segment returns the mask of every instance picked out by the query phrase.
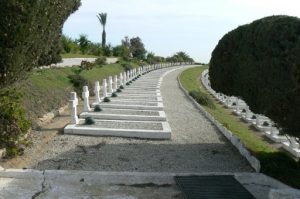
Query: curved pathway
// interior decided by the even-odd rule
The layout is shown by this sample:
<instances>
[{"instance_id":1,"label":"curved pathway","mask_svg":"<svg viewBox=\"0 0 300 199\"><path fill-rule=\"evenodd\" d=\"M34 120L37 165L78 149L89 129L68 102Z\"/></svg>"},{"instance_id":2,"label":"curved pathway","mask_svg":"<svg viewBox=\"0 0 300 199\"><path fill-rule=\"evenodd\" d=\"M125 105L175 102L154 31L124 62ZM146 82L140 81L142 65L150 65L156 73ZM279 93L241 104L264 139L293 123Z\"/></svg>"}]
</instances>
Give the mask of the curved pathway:
<instances>
[{"instance_id":1,"label":"curved pathway","mask_svg":"<svg viewBox=\"0 0 300 199\"><path fill-rule=\"evenodd\" d=\"M172 72L165 76L161 88L161 92L168 121L172 129L172 139L164 141L143 140L126 138L106 137L96 137L82 136L58 134L46 142L43 147L39 147L40 151L36 150L34 146L31 150L25 152L26 164L21 167L53 170L57 169L66 170L83 170L106 171L128 171L151 172L239 172L252 171L246 160L240 156L236 149L231 145L193 105L180 89L176 78L184 68ZM39 134L45 133L52 130L46 127L46 131L36 132ZM62 120L66 118L58 119L57 123L61 126ZM54 122L51 126L58 127Z\"/></svg>"}]
</instances>

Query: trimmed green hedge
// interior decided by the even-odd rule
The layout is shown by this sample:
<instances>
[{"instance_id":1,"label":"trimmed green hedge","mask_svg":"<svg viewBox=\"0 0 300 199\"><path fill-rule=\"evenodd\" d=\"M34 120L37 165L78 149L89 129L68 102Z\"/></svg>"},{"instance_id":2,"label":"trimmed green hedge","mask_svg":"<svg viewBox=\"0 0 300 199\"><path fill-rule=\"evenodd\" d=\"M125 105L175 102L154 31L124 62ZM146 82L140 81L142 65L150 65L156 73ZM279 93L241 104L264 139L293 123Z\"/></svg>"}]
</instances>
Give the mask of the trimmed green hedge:
<instances>
[{"instance_id":1,"label":"trimmed green hedge","mask_svg":"<svg viewBox=\"0 0 300 199\"><path fill-rule=\"evenodd\" d=\"M300 39L300 19L295 17L283 16L272 16L261 19L240 27L226 34L219 42L212 54L209 73L212 88L219 92L229 95L238 96L245 100L250 107L254 112L263 114L274 120L284 133L300 137Z\"/></svg>"},{"instance_id":2,"label":"trimmed green hedge","mask_svg":"<svg viewBox=\"0 0 300 199\"><path fill-rule=\"evenodd\" d=\"M60 40L63 24L70 14L77 10L80 5L80 0L30 0L7 0L3 1L0 1L0 79L0 87L3 87L16 81L26 73L26 72L39 65L46 65L57 62L61 60L60 53Z\"/></svg>"}]
</instances>

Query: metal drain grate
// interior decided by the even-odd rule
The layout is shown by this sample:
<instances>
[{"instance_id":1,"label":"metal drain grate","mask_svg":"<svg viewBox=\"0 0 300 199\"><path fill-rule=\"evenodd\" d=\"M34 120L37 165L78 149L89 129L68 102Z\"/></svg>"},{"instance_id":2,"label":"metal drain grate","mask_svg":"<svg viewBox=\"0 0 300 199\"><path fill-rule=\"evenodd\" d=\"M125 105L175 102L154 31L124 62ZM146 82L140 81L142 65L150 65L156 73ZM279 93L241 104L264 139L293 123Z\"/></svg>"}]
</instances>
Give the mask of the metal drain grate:
<instances>
[{"instance_id":1,"label":"metal drain grate","mask_svg":"<svg viewBox=\"0 0 300 199\"><path fill-rule=\"evenodd\" d=\"M229 175L221 175L217 176L176 176L175 179L176 183L187 199L254 199L251 193L242 186L233 176Z\"/></svg>"}]
</instances>

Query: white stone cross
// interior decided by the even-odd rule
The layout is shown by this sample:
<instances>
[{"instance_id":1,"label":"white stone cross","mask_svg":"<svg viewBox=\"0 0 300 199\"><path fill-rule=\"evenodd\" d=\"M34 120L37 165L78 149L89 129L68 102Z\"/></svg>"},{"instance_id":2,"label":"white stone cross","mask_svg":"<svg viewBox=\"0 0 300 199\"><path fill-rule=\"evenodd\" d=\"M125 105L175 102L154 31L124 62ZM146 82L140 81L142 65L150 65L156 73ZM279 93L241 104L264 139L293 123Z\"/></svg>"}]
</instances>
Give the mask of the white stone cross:
<instances>
[{"instance_id":1,"label":"white stone cross","mask_svg":"<svg viewBox=\"0 0 300 199\"><path fill-rule=\"evenodd\" d=\"M239 98L236 98L236 112L240 112L240 107Z\"/></svg>"},{"instance_id":2,"label":"white stone cross","mask_svg":"<svg viewBox=\"0 0 300 199\"><path fill-rule=\"evenodd\" d=\"M123 80L124 84L126 84L128 80L127 73L125 72L123 72Z\"/></svg>"},{"instance_id":3,"label":"white stone cross","mask_svg":"<svg viewBox=\"0 0 300 199\"><path fill-rule=\"evenodd\" d=\"M83 88L82 97L84 101L84 111L91 111L91 109L89 103L89 93L88 86L84 86Z\"/></svg>"},{"instance_id":4,"label":"white stone cross","mask_svg":"<svg viewBox=\"0 0 300 199\"><path fill-rule=\"evenodd\" d=\"M128 70L126 75L127 79L127 82L131 80L130 73Z\"/></svg>"},{"instance_id":5,"label":"white stone cross","mask_svg":"<svg viewBox=\"0 0 300 199\"><path fill-rule=\"evenodd\" d=\"M71 124L78 124L79 122L78 116L77 115L77 111L78 101L76 92L71 92L71 96L69 101L69 105L71 116Z\"/></svg>"},{"instance_id":6,"label":"white stone cross","mask_svg":"<svg viewBox=\"0 0 300 199\"><path fill-rule=\"evenodd\" d=\"M107 97L107 83L106 79L103 79L102 87L103 91L102 89L103 93L103 98Z\"/></svg>"},{"instance_id":7,"label":"white stone cross","mask_svg":"<svg viewBox=\"0 0 300 199\"><path fill-rule=\"evenodd\" d=\"M279 135L279 132L277 128L273 126L272 128L271 126L271 136L273 136L274 137Z\"/></svg>"},{"instance_id":8,"label":"white stone cross","mask_svg":"<svg viewBox=\"0 0 300 199\"><path fill-rule=\"evenodd\" d=\"M95 99L96 97L95 101L96 103L100 103L101 101L100 92L99 94L100 88L100 86L99 81L96 81L95 84L95 89L94 87L95 91L94 89L95 95Z\"/></svg>"},{"instance_id":9,"label":"white stone cross","mask_svg":"<svg viewBox=\"0 0 300 199\"><path fill-rule=\"evenodd\" d=\"M124 85L123 80L123 76L121 72L119 76L120 82L120 86L123 86Z\"/></svg>"},{"instance_id":10,"label":"white stone cross","mask_svg":"<svg viewBox=\"0 0 300 199\"><path fill-rule=\"evenodd\" d=\"M116 91L118 87L118 77L116 74L114 77L114 82L113 87L114 85L113 90Z\"/></svg>"},{"instance_id":11,"label":"white stone cross","mask_svg":"<svg viewBox=\"0 0 300 199\"><path fill-rule=\"evenodd\" d=\"M260 115L257 114L256 117L256 126L259 126L261 124Z\"/></svg>"},{"instance_id":12,"label":"white stone cross","mask_svg":"<svg viewBox=\"0 0 300 199\"><path fill-rule=\"evenodd\" d=\"M112 76L109 76L108 86L109 92L109 93L113 93L113 89L112 84L113 83L112 80Z\"/></svg>"}]
</instances>

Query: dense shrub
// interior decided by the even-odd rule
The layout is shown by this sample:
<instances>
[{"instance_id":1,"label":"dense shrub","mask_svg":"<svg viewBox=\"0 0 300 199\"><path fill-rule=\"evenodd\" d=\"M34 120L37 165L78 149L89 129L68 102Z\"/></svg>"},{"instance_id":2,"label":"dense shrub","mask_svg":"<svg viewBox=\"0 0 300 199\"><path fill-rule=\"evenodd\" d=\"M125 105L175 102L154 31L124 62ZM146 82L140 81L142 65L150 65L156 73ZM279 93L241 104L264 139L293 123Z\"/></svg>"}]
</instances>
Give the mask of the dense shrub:
<instances>
[{"instance_id":1,"label":"dense shrub","mask_svg":"<svg viewBox=\"0 0 300 199\"><path fill-rule=\"evenodd\" d=\"M110 102L111 100L107 97L106 96L103 100L103 102Z\"/></svg>"},{"instance_id":2,"label":"dense shrub","mask_svg":"<svg viewBox=\"0 0 300 199\"><path fill-rule=\"evenodd\" d=\"M81 61L81 62L80 66L79 66L81 70L89 70L93 69L94 65L95 64L88 61L85 60Z\"/></svg>"},{"instance_id":3,"label":"dense shrub","mask_svg":"<svg viewBox=\"0 0 300 199\"><path fill-rule=\"evenodd\" d=\"M94 112L101 112L102 110L101 106L100 105L96 105L94 109Z\"/></svg>"},{"instance_id":4,"label":"dense shrub","mask_svg":"<svg viewBox=\"0 0 300 199\"><path fill-rule=\"evenodd\" d=\"M212 100L204 93L200 91L191 91L190 90L189 95L192 97L200 104L204 106L206 106L212 109L215 109L215 106Z\"/></svg>"},{"instance_id":5,"label":"dense shrub","mask_svg":"<svg viewBox=\"0 0 300 199\"><path fill-rule=\"evenodd\" d=\"M250 24L242 26L226 34L219 42L216 48L214 49L210 63L210 75L212 88L219 92L229 95L240 96L250 107L254 112L266 115L280 126L283 132L300 137L300 53L300 19L295 17L283 16L271 16L255 21Z\"/></svg>"},{"instance_id":6,"label":"dense shrub","mask_svg":"<svg viewBox=\"0 0 300 199\"><path fill-rule=\"evenodd\" d=\"M111 96L112 97L118 97L117 93L113 92Z\"/></svg>"},{"instance_id":7,"label":"dense shrub","mask_svg":"<svg viewBox=\"0 0 300 199\"><path fill-rule=\"evenodd\" d=\"M106 64L106 57L102 56L100 57L95 60L95 64L97 65L101 65L99 66Z\"/></svg>"},{"instance_id":8,"label":"dense shrub","mask_svg":"<svg viewBox=\"0 0 300 199\"><path fill-rule=\"evenodd\" d=\"M21 77L24 76L24 73L39 65L46 65L60 60L60 38L63 24L70 14L76 10L77 10L80 5L80 0L67 0L63 1L59 0L34 0L30 1L12 0L6 0L4 1L0 1L0 79L0 87L2 87L16 81Z\"/></svg>"},{"instance_id":9,"label":"dense shrub","mask_svg":"<svg viewBox=\"0 0 300 199\"><path fill-rule=\"evenodd\" d=\"M91 117L87 117L86 119L85 117L85 125L91 125L95 124L95 120Z\"/></svg>"},{"instance_id":10,"label":"dense shrub","mask_svg":"<svg viewBox=\"0 0 300 199\"><path fill-rule=\"evenodd\" d=\"M83 86L89 86L87 87L91 88L91 85L89 81L80 75L78 74L74 74L76 75L69 75L68 77L73 85L74 88L76 93L79 94L83 93L82 92ZM92 92L89 93L92 94ZM80 97L82 96L80 95L79 95Z\"/></svg>"},{"instance_id":11,"label":"dense shrub","mask_svg":"<svg viewBox=\"0 0 300 199\"><path fill-rule=\"evenodd\" d=\"M25 134L27 133L30 127L30 122L27 120L24 108L22 104L22 95L15 89L2 89L0 92L0 148L7 148L7 155L12 156L18 154L24 141L23 139Z\"/></svg>"},{"instance_id":12,"label":"dense shrub","mask_svg":"<svg viewBox=\"0 0 300 199\"><path fill-rule=\"evenodd\" d=\"M147 52L142 41L139 37L135 37L130 39L130 51L132 55L132 57L136 58L140 60L146 59L145 58L146 52Z\"/></svg>"},{"instance_id":13,"label":"dense shrub","mask_svg":"<svg viewBox=\"0 0 300 199\"><path fill-rule=\"evenodd\" d=\"M125 69L123 70L128 71L134 68L133 67L131 64L127 63L122 63L121 66Z\"/></svg>"}]
</instances>

